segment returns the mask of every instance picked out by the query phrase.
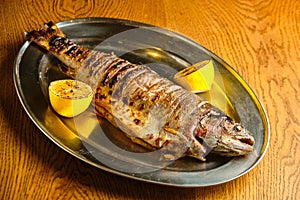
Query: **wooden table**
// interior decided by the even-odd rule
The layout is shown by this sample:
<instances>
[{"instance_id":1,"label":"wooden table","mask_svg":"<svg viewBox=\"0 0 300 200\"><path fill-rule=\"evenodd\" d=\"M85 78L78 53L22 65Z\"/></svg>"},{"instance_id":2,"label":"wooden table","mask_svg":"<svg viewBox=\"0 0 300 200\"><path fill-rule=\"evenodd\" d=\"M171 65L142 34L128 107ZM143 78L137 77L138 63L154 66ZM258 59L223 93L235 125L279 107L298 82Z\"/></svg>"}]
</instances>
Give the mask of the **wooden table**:
<instances>
[{"instance_id":1,"label":"wooden table","mask_svg":"<svg viewBox=\"0 0 300 200\"><path fill-rule=\"evenodd\" d=\"M48 1L12 0L2 2L0 9L0 31L1 35L0 46L0 70L1 74L0 109L0 199L188 199L300 199L300 97L299 93L300 79L300 0L258 0L254 1L232 0L212 0L194 1L190 0L114 1L107 0L99 1L88 0L84 1L62 0ZM84 17L103 17L127 19L150 24L168 29L183 34L207 48L218 55L237 70L252 87L265 107L269 117L271 128L271 138L269 148L263 160L249 173L237 179L227 183L215 186L199 188L177 188L146 183L118 176L98 169L77 159L64 151L43 135L26 114L19 101L15 90L12 75L15 58L25 39L22 31L40 28L43 23L51 20L55 22Z\"/></svg>"}]
</instances>

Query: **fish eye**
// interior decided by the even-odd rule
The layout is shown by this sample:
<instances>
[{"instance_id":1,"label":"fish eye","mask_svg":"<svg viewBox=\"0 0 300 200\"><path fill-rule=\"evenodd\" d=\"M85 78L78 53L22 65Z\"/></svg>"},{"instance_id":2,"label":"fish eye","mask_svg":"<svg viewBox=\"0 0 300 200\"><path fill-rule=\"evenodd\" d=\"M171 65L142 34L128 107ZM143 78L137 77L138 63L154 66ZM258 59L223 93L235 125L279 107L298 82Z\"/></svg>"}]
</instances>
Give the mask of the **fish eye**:
<instances>
[{"instance_id":1,"label":"fish eye","mask_svg":"<svg viewBox=\"0 0 300 200\"><path fill-rule=\"evenodd\" d=\"M242 130L242 126L238 124L234 126L233 129L234 131L239 132Z\"/></svg>"}]
</instances>

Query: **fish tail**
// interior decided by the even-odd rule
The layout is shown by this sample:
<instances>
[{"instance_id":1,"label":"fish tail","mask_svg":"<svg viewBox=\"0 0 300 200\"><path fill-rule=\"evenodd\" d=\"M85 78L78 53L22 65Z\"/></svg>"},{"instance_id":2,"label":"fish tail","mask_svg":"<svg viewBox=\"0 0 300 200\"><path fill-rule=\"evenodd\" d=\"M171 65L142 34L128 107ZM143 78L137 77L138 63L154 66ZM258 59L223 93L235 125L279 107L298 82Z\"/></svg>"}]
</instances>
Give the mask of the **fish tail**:
<instances>
[{"instance_id":1,"label":"fish tail","mask_svg":"<svg viewBox=\"0 0 300 200\"><path fill-rule=\"evenodd\" d=\"M50 52L60 60L68 67L62 71L66 74L74 76L79 68L86 59L91 53L91 50L80 46L74 43L64 34L62 30L55 25L52 21L44 24L44 27L38 30L34 30L29 32L25 32L25 36L26 36L28 41L31 41L35 43L39 46Z\"/></svg>"},{"instance_id":2,"label":"fish tail","mask_svg":"<svg viewBox=\"0 0 300 200\"><path fill-rule=\"evenodd\" d=\"M29 32L25 31L24 33L28 41L32 41L36 43L40 46L46 49L46 50L50 50L50 42L52 42L56 38L66 38L66 35L51 21L49 22L44 24L44 27L38 30L34 30Z\"/></svg>"}]
</instances>

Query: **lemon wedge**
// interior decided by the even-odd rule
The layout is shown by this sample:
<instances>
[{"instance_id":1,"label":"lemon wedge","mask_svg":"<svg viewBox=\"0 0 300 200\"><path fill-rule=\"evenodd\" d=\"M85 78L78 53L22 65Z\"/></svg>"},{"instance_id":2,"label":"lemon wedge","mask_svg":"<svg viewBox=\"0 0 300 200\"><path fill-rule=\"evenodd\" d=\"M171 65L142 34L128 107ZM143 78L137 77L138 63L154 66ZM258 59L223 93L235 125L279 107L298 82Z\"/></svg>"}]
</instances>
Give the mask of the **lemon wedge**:
<instances>
[{"instance_id":1,"label":"lemon wedge","mask_svg":"<svg viewBox=\"0 0 300 200\"><path fill-rule=\"evenodd\" d=\"M195 93L203 92L207 91L211 89L211 86L214 80L214 68L212 60L204 60L186 68L180 71L174 75L174 81L186 89Z\"/></svg>"},{"instance_id":2,"label":"lemon wedge","mask_svg":"<svg viewBox=\"0 0 300 200\"><path fill-rule=\"evenodd\" d=\"M73 117L85 111L89 106L92 100L93 96L93 92L90 86L85 83L76 80L68 79L62 80L57 80L50 83L49 88L49 97L52 108L60 115L66 117Z\"/></svg>"}]
</instances>

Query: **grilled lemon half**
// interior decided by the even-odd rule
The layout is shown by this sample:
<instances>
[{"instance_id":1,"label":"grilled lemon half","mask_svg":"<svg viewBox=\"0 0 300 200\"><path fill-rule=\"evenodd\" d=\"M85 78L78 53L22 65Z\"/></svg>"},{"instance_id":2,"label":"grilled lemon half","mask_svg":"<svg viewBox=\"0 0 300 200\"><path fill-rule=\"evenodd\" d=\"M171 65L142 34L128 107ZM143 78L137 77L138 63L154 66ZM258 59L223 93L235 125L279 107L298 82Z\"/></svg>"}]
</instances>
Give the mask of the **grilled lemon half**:
<instances>
[{"instance_id":1,"label":"grilled lemon half","mask_svg":"<svg viewBox=\"0 0 300 200\"><path fill-rule=\"evenodd\" d=\"M85 111L89 106L92 100L93 96L93 91L91 87L85 83L81 82L77 80L67 79L58 80L51 82L48 89L49 93L49 97L52 108L60 115L66 117L73 117Z\"/></svg>"},{"instance_id":2,"label":"grilled lemon half","mask_svg":"<svg viewBox=\"0 0 300 200\"><path fill-rule=\"evenodd\" d=\"M174 75L174 81L186 89L195 93L203 92L207 91L211 89L211 86L214 80L214 68L212 60L204 60L186 68L180 71Z\"/></svg>"}]
</instances>

